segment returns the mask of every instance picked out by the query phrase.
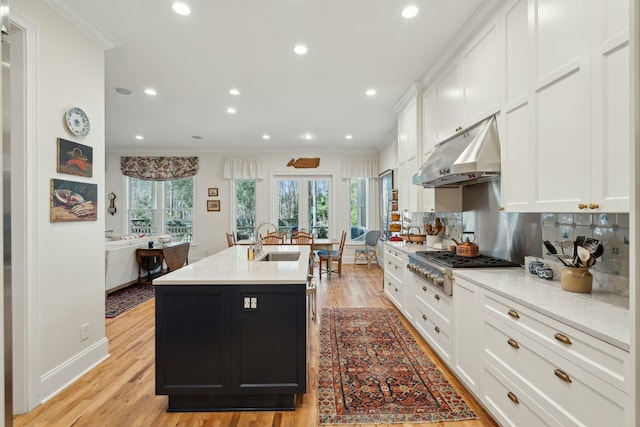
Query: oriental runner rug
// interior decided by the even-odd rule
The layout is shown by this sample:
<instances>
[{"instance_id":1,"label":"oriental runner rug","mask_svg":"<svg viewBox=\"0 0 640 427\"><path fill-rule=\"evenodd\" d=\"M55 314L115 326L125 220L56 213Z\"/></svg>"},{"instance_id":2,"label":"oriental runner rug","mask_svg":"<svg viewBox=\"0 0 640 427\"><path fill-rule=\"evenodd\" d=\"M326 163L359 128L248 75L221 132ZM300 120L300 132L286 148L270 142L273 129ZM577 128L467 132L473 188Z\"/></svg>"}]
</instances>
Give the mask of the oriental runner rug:
<instances>
[{"instance_id":1,"label":"oriental runner rug","mask_svg":"<svg viewBox=\"0 0 640 427\"><path fill-rule=\"evenodd\" d=\"M318 384L318 408L320 424L422 423L472 419L477 419L476 415L420 347L392 308L324 308L322 312L320 336L320 360Z\"/></svg>"},{"instance_id":2,"label":"oriental runner rug","mask_svg":"<svg viewBox=\"0 0 640 427\"><path fill-rule=\"evenodd\" d=\"M135 284L119 290L107 295L105 302L105 318L113 318L126 311L154 297L155 295L155 288L151 285L145 285Z\"/></svg>"}]
</instances>

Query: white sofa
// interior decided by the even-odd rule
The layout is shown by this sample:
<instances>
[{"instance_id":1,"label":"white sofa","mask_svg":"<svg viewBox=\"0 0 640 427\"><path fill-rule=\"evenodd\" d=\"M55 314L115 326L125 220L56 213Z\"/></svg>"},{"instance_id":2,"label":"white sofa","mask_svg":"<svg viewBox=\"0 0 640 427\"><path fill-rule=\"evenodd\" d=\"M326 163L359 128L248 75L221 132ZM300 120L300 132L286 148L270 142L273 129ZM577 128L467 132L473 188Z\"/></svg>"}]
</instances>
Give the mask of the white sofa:
<instances>
[{"instance_id":1,"label":"white sofa","mask_svg":"<svg viewBox=\"0 0 640 427\"><path fill-rule=\"evenodd\" d=\"M153 241L156 248L159 244L158 237L172 237L170 236L149 236L139 237L135 235L124 235L122 236L110 236L105 243L105 291L108 293L129 285L137 281L138 277L138 266L136 258L136 249L141 248L147 248L149 241Z\"/></svg>"}]
</instances>

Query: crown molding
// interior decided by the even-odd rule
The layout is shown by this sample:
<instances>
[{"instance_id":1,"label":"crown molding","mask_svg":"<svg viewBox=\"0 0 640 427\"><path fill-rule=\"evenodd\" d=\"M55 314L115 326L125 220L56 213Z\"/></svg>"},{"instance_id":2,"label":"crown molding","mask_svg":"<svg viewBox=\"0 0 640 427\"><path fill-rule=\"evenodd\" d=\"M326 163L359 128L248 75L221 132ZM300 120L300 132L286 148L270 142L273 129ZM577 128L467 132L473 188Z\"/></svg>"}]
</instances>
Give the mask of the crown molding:
<instances>
[{"instance_id":1,"label":"crown molding","mask_svg":"<svg viewBox=\"0 0 640 427\"><path fill-rule=\"evenodd\" d=\"M108 50L119 46L122 44L102 28L90 18L76 9L66 0L44 0L45 3L59 14L65 18L76 27L102 48Z\"/></svg>"}]
</instances>

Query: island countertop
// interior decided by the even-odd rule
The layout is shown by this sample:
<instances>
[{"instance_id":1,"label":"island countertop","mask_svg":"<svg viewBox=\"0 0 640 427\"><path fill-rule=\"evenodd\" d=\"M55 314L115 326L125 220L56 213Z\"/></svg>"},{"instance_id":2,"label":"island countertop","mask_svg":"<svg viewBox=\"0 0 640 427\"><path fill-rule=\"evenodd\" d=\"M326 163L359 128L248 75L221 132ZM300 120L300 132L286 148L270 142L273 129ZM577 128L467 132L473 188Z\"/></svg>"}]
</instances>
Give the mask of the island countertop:
<instances>
[{"instance_id":1,"label":"island countertop","mask_svg":"<svg viewBox=\"0 0 640 427\"><path fill-rule=\"evenodd\" d=\"M264 245L262 253L257 256L255 260L249 260L247 256L248 247L244 246L233 246L194 263L183 267L153 280L153 285L217 285L250 284L306 284L310 247L303 245ZM274 253L301 252L298 261L259 261L264 253Z\"/></svg>"}]
</instances>

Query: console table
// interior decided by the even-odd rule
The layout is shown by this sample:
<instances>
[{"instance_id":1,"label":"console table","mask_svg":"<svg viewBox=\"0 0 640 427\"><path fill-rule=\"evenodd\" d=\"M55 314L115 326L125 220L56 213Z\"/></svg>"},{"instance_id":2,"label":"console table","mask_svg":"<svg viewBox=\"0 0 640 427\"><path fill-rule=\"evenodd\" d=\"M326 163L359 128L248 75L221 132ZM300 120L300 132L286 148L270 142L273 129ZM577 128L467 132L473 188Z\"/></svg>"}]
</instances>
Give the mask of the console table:
<instances>
[{"instance_id":1,"label":"console table","mask_svg":"<svg viewBox=\"0 0 640 427\"><path fill-rule=\"evenodd\" d=\"M150 283L155 278L167 273L178 269L188 263L188 256L190 245L187 241L174 243L161 244L158 248L140 248L136 250L136 258L138 265L138 283ZM142 270L147 270L147 276L142 276ZM168 268L163 270L163 264Z\"/></svg>"}]
</instances>

